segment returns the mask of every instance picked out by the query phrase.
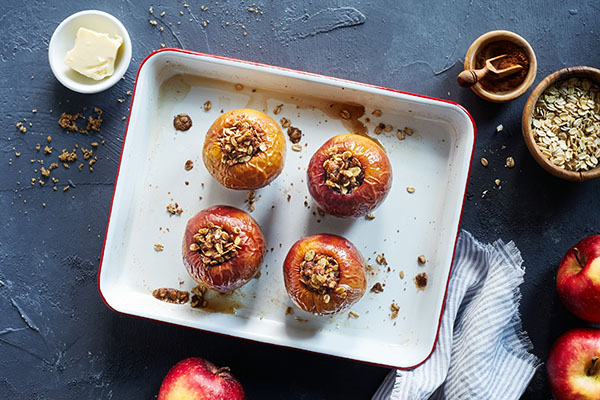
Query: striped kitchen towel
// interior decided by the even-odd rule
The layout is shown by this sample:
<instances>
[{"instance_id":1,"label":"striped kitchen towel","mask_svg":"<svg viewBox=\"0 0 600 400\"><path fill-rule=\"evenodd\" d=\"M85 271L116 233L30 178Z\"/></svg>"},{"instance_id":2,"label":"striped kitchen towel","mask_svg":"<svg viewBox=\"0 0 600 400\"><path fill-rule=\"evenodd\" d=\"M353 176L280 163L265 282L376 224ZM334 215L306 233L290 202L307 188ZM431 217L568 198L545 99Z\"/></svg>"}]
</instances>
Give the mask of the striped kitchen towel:
<instances>
[{"instance_id":1,"label":"striped kitchen towel","mask_svg":"<svg viewBox=\"0 0 600 400\"><path fill-rule=\"evenodd\" d=\"M500 240L488 245L481 244L466 231L462 231L458 239L453 268L436 348L431 356L424 364L410 371L391 370L372 399L411 400L431 399L440 400L504 400L519 399L540 364L536 356L528 352L533 347L522 328L518 308L521 295L519 287L523 280L524 270L520 253L513 241L506 244Z\"/></svg>"}]
</instances>

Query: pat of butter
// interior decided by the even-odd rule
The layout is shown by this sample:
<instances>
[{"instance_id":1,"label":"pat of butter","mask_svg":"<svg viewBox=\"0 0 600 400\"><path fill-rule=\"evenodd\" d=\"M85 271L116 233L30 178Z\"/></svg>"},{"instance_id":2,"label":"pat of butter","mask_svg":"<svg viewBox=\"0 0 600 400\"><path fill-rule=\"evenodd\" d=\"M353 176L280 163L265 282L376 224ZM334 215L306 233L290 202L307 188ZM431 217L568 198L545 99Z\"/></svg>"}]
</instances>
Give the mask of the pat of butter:
<instances>
[{"instance_id":1,"label":"pat of butter","mask_svg":"<svg viewBox=\"0 0 600 400\"><path fill-rule=\"evenodd\" d=\"M118 35L112 37L105 33L100 33L81 27L77 33L74 48L67 53L64 61L66 65L83 75L96 80L100 80L114 73L114 65L118 49L122 45L123 41L122 37Z\"/></svg>"}]
</instances>

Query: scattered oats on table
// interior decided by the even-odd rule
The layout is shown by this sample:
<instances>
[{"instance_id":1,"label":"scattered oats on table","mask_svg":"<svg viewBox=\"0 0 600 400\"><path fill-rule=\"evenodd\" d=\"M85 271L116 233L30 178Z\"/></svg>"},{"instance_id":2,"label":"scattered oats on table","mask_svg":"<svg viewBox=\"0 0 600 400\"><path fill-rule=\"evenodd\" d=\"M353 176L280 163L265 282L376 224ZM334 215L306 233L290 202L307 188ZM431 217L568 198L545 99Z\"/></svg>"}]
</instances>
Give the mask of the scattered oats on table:
<instances>
[{"instance_id":1,"label":"scattered oats on table","mask_svg":"<svg viewBox=\"0 0 600 400\"><path fill-rule=\"evenodd\" d=\"M504 128L502 124L499 124L496 128L496 132L500 132L503 131Z\"/></svg>"},{"instance_id":2,"label":"scattered oats on table","mask_svg":"<svg viewBox=\"0 0 600 400\"><path fill-rule=\"evenodd\" d=\"M486 158L482 157L480 161L482 166L485 167L487 167L489 164L488 160Z\"/></svg>"},{"instance_id":3,"label":"scattered oats on table","mask_svg":"<svg viewBox=\"0 0 600 400\"><path fill-rule=\"evenodd\" d=\"M280 121L282 128L289 128L291 125L291 121L284 117L280 119Z\"/></svg>"},{"instance_id":4,"label":"scattered oats on table","mask_svg":"<svg viewBox=\"0 0 600 400\"><path fill-rule=\"evenodd\" d=\"M494 181L497 187L498 185L498 188L501 184L501 180L499 179L497 179Z\"/></svg>"},{"instance_id":5,"label":"scattered oats on table","mask_svg":"<svg viewBox=\"0 0 600 400\"><path fill-rule=\"evenodd\" d=\"M299 143L302 137L302 131L298 128L297 127L289 126L288 130L287 128L287 133L290 140L293 144Z\"/></svg>"},{"instance_id":6,"label":"scattered oats on table","mask_svg":"<svg viewBox=\"0 0 600 400\"><path fill-rule=\"evenodd\" d=\"M505 167L509 168L513 168L515 166L515 162L513 157L507 157L505 165Z\"/></svg>"},{"instance_id":7,"label":"scattered oats on table","mask_svg":"<svg viewBox=\"0 0 600 400\"><path fill-rule=\"evenodd\" d=\"M531 128L534 140L544 157L557 167L572 171L584 171L597 167L600 159L600 87L588 79L574 78L561 81L552 85L541 94L534 108L531 120Z\"/></svg>"}]
</instances>

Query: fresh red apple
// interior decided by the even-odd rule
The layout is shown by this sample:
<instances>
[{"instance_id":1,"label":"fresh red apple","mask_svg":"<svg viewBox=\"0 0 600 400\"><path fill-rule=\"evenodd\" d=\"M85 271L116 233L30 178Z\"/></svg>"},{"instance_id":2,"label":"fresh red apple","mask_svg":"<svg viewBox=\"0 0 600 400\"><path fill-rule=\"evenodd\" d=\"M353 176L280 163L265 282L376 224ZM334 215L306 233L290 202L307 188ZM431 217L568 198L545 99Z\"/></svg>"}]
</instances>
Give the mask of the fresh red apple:
<instances>
[{"instance_id":1,"label":"fresh red apple","mask_svg":"<svg viewBox=\"0 0 600 400\"><path fill-rule=\"evenodd\" d=\"M168 373L165 377L161 385L158 397L158 400L245 400L245 395L242 387L239 382L230 372L228 367L219 368L205 359L195 357L183 360L176 364Z\"/></svg>"},{"instance_id":2,"label":"fresh red apple","mask_svg":"<svg viewBox=\"0 0 600 400\"><path fill-rule=\"evenodd\" d=\"M561 261L558 271L556 285L559 296L567 309L580 318L600 325L600 235L592 235L582 240L570 249L567 252Z\"/></svg>"},{"instance_id":3,"label":"fresh red apple","mask_svg":"<svg viewBox=\"0 0 600 400\"><path fill-rule=\"evenodd\" d=\"M547 363L547 372L551 388L556 400L600 400L600 329L578 328L567 332L557 339L552 348Z\"/></svg>"}]
</instances>

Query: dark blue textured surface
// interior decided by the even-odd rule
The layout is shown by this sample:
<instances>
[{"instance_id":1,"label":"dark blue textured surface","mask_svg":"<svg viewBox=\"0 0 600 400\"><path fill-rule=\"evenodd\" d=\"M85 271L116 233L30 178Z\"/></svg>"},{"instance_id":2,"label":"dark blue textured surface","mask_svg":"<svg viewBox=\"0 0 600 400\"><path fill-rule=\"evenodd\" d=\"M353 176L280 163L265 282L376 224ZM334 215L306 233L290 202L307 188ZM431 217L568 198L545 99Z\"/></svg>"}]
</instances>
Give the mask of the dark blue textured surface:
<instances>
[{"instance_id":1,"label":"dark blue textured surface","mask_svg":"<svg viewBox=\"0 0 600 400\"><path fill-rule=\"evenodd\" d=\"M480 34L493 29L513 30L528 39L538 56L537 82L553 71L572 65L600 66L600 4L597 0L577 1L425 1L413 2L344 0L236 2L232 1L190 2L188 9L180 2L97 1L88 4L69 0L58 2L3 2L0 91L0 206L2 210L0 237L0 399L150 399L157 393L163 376L175 362L192 355L201 355L220 365L229 365L245 387L249 399L367 399L373 393L388 370L353 362L273 347L118 315L104 305L96 289L96 275L125 125L121 117L127 115L136 68L148 53L165 45L310 71L457 101L471 111L479 131L462 226L483 241L514 240L522 252L527 270L520 307L524 325L535 346L534 352L544 361L553 340L569 327L585 325L564 311L554 289L555 270L563 252L580 238L600 230L600 181L576 184L561 181L545 173L528 154L521 136L520 116L526 97L504 105L491 104L456 86L455 79L469 44ZM71 13L88 8L102 9L118 17L130 32L134 57L124 80L105 93L80 96L64 88L54 79L47 61L47 44L54 28ZM102 140L94 171L60 168L52 172L60 181L55 192L51 184L31 186L31 177L39 177L39 159L56 159L56 152ZM56 123L61 112L79 112L83 106L103 108L105 118L101 133L88 136L64 133ZM522 399L547 399L551 397L541 368ZM37 143L44 145L51 134L54 152L50 157L34 150ZM514 156L516 168L504 169L505 157ZM25 135L14 126L27 117ZM481 155L491 162L487 169L478 164ZM493 187L496 177L502 180L502 190ZM262 14L250 13L247 8L258 6ZM61 191L69 179L76 187ZM155 16L148 15L149 5L154 5ZM500 122L505 126L501 133L494 131ZM149 18L160 21L156 27L148 23Z\"/></svg>"}]
</instances>

